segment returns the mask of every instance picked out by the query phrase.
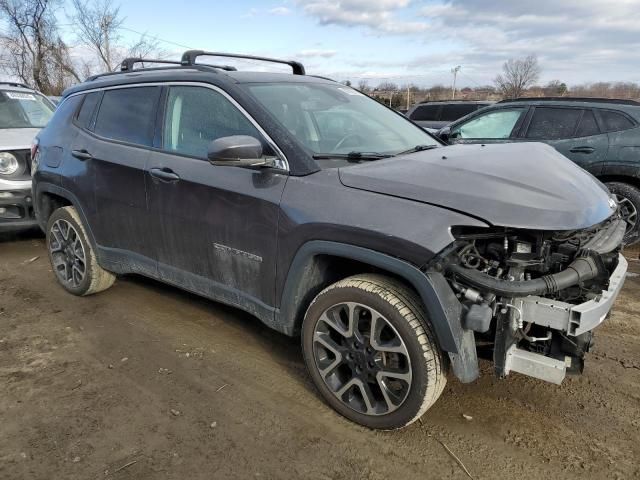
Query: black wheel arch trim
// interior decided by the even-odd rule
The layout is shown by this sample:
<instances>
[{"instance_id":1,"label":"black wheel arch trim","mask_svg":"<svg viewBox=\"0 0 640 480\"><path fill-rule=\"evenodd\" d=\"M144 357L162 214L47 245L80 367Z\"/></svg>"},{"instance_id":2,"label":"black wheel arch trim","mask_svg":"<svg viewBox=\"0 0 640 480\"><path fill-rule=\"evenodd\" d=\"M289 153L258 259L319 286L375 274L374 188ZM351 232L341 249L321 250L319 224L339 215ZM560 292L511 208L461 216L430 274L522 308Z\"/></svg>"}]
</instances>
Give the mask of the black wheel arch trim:
<instances>
[{"instance_id":1,"label":"black wheel arch trim","mask_svg":"<svg viewBox=\"0 0 640 480\"><path fill-rule=\"evenodd\" d=\"M479 372L474 333L462 327L462 307L443 275L437 272L423 272L416 267L402 260L363 247L321 240L314 240L306 243L299 248L290 266L280 300L280 307L276 312L276 323L282 326L280 330L293 336L299 332L302 319L308 305L308 301L297 287L313 262L314 257L321 255L328 255L364 263L396 275L411 285L419 294L431 321L440 348L449 354L454 374L461 382L468 383L478 378Z\"/></svg>"},{"instance_id":2,"label":"black wheel arch trim","mask_svg":"<svg viewBox=\"0 0 640 480\"><path fill-rule=\"evenodd\" d=\"M39 182L34 184L34 190L33 194L36 217L40 226L43 231L46 231L46 224L43 225L38 212L41 202L42 194L46 193L50 193L66 199L76 210L82 221L92 247L96 250L96 241L86 216L82 208L82 206L75 194L64 188L54 184L41 182Z\"/></svg>"}]
</instances>

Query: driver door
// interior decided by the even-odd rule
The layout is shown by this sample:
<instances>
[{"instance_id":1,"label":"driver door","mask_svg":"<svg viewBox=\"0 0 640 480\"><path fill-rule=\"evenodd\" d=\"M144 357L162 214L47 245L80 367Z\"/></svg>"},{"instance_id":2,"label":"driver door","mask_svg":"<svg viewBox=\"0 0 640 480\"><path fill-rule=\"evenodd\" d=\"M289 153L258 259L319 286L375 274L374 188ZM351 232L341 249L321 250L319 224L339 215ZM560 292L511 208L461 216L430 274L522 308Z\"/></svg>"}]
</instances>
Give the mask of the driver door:
<instances>
[{"instance_id":1,"label":"driver door","mask_svg":"<svg viewBox=\"0 0 640 480\"><path fill-rule=\"evenodd\" d=\"M286 172L272 169L252 169L227 166L213 166L207 159L208 144L213 140L234 135L250 135L262 141L265 149L270 148L265 138L248 117L229 96L217 88L191 85L172 85L165 90L162 142L157 146L161 149L149 157L146 178L149 206L154 223L152 234L158 238L158 275L164 280L200 294L247 309L247 302L256 306L254 310L274 304L275 263L280 199L288 176Z\"/></svg>"}]
</instances>

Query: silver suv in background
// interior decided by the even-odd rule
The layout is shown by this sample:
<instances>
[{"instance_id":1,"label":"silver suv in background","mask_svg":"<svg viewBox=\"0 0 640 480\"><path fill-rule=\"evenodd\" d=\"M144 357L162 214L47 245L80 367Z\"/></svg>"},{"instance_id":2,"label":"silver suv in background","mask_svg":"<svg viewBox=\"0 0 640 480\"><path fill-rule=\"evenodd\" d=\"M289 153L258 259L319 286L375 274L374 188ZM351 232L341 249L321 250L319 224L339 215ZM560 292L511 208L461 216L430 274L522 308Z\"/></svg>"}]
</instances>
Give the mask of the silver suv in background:
<instances>
[{"instance_id":1,"label":"silver suv in background","mask_svg":"<svg viewBox=\"0 0 640 480\"><path fill-rule=\"evenodd\" d=\"M43 95L23 84L10 82L0 82L0 232L35 227L37 223L34 214L31 195L31 151L33 140L41 128L45 126L52 115L55 108L51 101Z\"/></svg>"},{"instance_id":2,"label":"silver suv in background","mask_svg":"<svg viewBox=\"0 0 640 480\"><path fill-rule=\"evenodd\" d=\"M422 127L426 129L438 130L459 119L480 109L493 104L495 102L487 101L468 101L464 100L458 101L450 100L448 101L429 101L420 103L415 105L406 113L407 117Z\"/></svg>"}]
</instances>

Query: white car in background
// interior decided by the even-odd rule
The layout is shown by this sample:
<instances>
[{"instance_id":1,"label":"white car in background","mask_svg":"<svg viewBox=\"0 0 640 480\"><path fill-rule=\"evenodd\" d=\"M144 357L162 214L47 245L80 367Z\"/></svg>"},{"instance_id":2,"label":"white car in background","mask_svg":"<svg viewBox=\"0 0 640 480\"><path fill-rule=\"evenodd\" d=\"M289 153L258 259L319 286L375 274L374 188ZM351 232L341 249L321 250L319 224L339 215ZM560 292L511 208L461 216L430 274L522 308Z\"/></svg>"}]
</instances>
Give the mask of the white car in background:
<instances>
[{"instance_id":1,"label":"white car in background","mask_svg":"<svg viewBox=\"0 0 640 480\"><path fill-rule=\"evenodd\" d=\"M0 82L0 232L31 228L37 225L32 204L31 189L31 150L33 141L36 135L47 123L52 116L55 108L52 102L45 96L23 84L11 82Z\"/></svg>"}]
</instances>

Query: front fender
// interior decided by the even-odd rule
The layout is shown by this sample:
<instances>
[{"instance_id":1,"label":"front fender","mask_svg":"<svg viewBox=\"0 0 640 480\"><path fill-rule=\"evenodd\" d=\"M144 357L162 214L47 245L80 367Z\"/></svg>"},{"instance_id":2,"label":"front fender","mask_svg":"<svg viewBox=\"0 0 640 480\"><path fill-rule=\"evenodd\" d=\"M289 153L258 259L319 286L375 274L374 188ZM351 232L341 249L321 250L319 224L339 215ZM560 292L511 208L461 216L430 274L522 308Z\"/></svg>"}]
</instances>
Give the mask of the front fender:
<instances>
[{"instance_id":1,"label":"front fender","mask_svg":"<svg viewBox=\"0 0 640 480\"><path fill-rule=\"evenodd\" d=\"M299 330L306 308L310 302L309 293L318 290L313 288L314 277L319 284L322 272L318 272L318 264L315 259L319 256L326 255L361 262L388 272L401 278L413 287L420 296L433 327L440 348L449 354L454 373L462 382L471 382L479 376L474 333L462 327L462 310L461 305L442 274L435 272L424 272L405 261L361 247L328 241L317 240L305 243L297 252L289 270L281 298L280 307L276 312L277 322L285 333L296 334Z\"/></svg>"}]
</instances>

